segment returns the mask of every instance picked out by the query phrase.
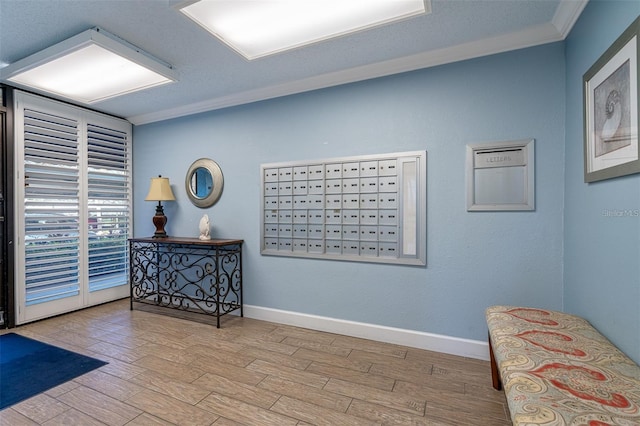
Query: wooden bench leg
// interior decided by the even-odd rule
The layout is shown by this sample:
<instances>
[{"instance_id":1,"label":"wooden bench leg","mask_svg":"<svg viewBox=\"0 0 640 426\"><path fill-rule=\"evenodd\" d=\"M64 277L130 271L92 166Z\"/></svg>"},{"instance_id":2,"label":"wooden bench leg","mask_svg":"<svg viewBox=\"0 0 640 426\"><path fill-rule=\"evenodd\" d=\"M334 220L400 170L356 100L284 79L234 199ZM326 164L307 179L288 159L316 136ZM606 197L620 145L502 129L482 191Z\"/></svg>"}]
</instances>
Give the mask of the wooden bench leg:
<instances>
[{"instance_id":1,"label":"wooden bench leg","mask_svg":"<svg viewBox=\"0 0 640 426\"><path fill-rule=\"evenodd\" d=\"M492 382L493 387L497 390L501 390L502 386L495 358L492 347L490 335L489 334L488 340L490 355Z\"/></svg>"}]
</instances>

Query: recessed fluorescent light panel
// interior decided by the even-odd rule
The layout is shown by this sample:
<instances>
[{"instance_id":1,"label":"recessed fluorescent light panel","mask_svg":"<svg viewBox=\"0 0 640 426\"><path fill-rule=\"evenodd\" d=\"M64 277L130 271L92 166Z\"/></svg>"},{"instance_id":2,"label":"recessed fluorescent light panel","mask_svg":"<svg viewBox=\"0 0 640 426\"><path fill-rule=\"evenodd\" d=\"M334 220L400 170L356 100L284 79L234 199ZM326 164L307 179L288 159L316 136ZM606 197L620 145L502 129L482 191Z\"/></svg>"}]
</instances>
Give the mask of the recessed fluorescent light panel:
<instances>
[{"instance_id":1,"label":"recessed fluorescent light panel","mask_svg":"<svg viewBox=\"0 0 640 426\"><path fill-rule=\"evenodd\" d=\"M176 81L174 71L168 66L121 39L98 28L94 28L14 63L0 70L2 80L37 91L55 95L87 104L103 101L110 98Z\"/></svg>"},{"instance_id":2,"label":"recessed fluorescent light panel","mask_svg":"<svg viewBox=\"0 0 640 426\"><path fill-rule=\"evenodd\" d=\"M246 58L250 60L332 38L422 14L430 13L430 0L196 0L179 5L177 9L221 40Z\"/></svg>"}]
</instances>

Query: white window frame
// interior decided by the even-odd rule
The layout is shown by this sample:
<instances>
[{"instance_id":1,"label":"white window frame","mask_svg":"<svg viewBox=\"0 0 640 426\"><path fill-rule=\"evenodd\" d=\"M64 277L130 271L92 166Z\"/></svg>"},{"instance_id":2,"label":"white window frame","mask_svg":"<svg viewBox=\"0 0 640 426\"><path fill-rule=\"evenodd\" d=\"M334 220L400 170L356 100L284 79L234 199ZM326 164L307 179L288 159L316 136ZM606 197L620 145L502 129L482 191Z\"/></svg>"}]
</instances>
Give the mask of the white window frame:
<instances>
[{"instance_id":1,"label":"white window frame","mask_svg":"<svg viewBox=\"0 0 640 426\"><path fill-rule=\"evenodd\" d=\"M128 179L127 183L128 225L127 238L133 236L132 165L132 125L125 120L16 90L14 100L16 147L14 159L16 174L15 230L16 240L16 281L15 285L16 325L87 307L129 296L128 273L128 243L125 238L126 271L124 284L96 291L89 291L89 261L88 244L89 240L88 211L88 142L87 129L90 124L118 130L126 134L127 151L126 156ZM26 306L26 295L25 278L26 274L25 255L25 199L24 112L25 108L57 112L62 115L71 116L78 121L79 205L79 276L80 292L79 297L71 297L67 299L60 299L54 307L51 303L45 303Z\"/></svg>"}]
</instances>

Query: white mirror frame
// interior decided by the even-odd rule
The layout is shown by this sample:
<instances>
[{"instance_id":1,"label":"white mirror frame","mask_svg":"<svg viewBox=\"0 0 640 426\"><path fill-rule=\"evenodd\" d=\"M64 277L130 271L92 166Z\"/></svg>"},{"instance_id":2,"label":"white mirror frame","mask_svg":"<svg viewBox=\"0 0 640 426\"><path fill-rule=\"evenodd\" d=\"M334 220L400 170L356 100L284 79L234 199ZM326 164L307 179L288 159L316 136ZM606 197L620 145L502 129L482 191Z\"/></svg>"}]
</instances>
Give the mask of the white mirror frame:
<instances>
[{"instance_id":1,"label":"white mirror frame","mask_svg":"<svg viewBox=\"0 0 640 426\"><path fill-rule=\"evenodd\" d=\"M191 202L196 206L200 208L207 208L213 206L219 199L222 193L224 184L223 174L219 165L213 160L205 158L200 158L192 163L187 172L185 180L185 187L187 195ZM204 168L210 173L213 182L213 186L210 194L202 198L197 197L193 191L191 185L191 181L195 172L200 168Z\"/></svg>"}]
</instances>

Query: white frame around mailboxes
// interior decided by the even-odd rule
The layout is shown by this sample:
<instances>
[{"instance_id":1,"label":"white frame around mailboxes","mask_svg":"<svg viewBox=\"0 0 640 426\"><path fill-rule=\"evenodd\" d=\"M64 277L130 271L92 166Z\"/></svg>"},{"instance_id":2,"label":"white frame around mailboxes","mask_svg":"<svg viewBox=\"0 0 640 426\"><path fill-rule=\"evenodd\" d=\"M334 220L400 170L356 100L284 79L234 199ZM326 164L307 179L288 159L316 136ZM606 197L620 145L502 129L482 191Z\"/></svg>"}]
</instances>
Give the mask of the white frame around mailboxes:
<instances>
[{"instance_id":1,"label":"white frame around mailboxes","mask_svg":"<svg viewBox=\"0 0 640 426\"><path fill-rule=\"evenodd\" d=\"M261 254L268 255L425 266L426 262L426 150L385 154L345 157L316 160L261 164Z\"/></svg>"}]
</instances>

